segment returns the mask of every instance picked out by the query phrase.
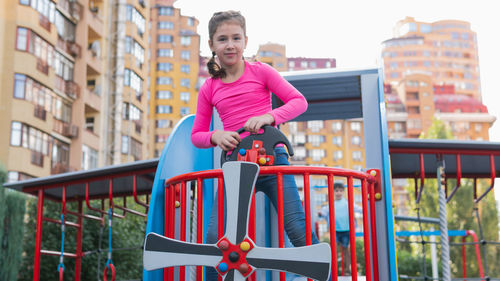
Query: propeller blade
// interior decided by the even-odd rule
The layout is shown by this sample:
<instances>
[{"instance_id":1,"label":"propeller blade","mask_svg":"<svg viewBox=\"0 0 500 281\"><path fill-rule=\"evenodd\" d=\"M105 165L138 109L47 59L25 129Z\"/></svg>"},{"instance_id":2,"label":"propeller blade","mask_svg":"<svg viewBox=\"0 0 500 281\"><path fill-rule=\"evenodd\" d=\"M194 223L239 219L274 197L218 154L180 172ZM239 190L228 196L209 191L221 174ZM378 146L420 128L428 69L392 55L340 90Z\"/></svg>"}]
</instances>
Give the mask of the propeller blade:
<instances>
[{"instance_id":1,"label":"propeller blade","mask_svg":"<svg viewBox=\"0 0 500 281\"><path fill-rule=\"evenodd\" d=\"M209 266L215 267L219 263L222 258L222 254L219 248L213 244L199 244L180 241L165 237L155 233L149 233L146 238L144 247L143 258L143 262L145 270L153 270L166 267L190 265Z\"/></svg>"},{"instance_id":2,"label":"propeller blade","mask_svg":"<svg viewBox=\"0 0 500 281\"><path fill-rule=\"evenodd\" d=\"M250 210L250 204L256 180L260 169L258 165L254 163L237 161L225 162L222 167L224 178L227 203L227 210L235 210L233 211L227 211L227 217L225 237L233 244L239 244L244 240L247 234L248 219Z\"/></svg>"},{"instance_id":3,"label":"propeller blade","mask_svg":"<svg viewBox=\"0 0 500 281\"><path fill-rule=\"evenodd\" d=\"M317 244L308 246L292 248L265 248L257 246L250 251L246 258L249 264L258 269L266 269L284 271L301 275L310 278L322 281L327 281L330 275L331 259L331 252L330 245L326 243Z\"/></svg>"}]
</instances>

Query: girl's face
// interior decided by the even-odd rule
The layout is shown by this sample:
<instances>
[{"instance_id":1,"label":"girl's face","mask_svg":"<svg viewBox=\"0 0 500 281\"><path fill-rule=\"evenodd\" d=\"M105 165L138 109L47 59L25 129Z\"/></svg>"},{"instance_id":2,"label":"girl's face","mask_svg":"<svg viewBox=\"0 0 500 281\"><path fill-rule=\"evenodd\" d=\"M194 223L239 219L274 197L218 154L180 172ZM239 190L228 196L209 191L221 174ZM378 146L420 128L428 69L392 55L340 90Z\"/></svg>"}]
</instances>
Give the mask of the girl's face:
<instances>
[{"instance_id":1,"label":"girl's face","mask_svg":"<svg viewBox=\"0 0 500 281\"><path fill-rule=\"evenodd\" d=\"M217 27L216 31L211 40L209 40L209 44L211 51L215 52L217 56L222 67L226 68L230 68L235 65L242 61L243 52L246 47L247 42L248 38L245 36L243 28L237 23L233 22L223 22Z\"/></svg>"}]
</instances>

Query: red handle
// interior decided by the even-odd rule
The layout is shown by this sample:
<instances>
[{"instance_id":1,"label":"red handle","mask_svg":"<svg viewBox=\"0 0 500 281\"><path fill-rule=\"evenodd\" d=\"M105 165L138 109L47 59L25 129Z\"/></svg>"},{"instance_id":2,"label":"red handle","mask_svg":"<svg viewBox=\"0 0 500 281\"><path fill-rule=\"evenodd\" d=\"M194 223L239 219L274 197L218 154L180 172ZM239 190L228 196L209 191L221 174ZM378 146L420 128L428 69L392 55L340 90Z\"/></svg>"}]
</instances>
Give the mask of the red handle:
<instances>
[{"instance_id":1,"label":"red handle","mask_svg":"<svg viewBox=\"0 0 500 281\"><path fill-rule=\"evenodd\" d=\"M107 276L108 266L111 270L111 274L112 278L111 281L115 281L115 268L113 264L111 263L105 267L104 270L104 281L107 281Z\"/></svg>"},{"instance_id":2,"label":"red handle","mask_svg":"<svg viewBox=\"0 0 500 281\"><path fill-rule=\"evenodd\" d=\"M63 281L64 268L61 266L59 268L59 281Z\"/></svg>"}]
</instances>

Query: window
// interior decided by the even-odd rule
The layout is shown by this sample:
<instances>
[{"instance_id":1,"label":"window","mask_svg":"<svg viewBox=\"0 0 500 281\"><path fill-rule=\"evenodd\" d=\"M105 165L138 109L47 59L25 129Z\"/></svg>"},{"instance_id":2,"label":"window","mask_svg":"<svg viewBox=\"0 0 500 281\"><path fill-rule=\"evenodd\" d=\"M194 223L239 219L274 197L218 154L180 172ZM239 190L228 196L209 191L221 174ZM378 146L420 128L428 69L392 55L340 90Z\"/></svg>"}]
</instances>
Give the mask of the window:
<instances>
[{"instance_id":1,"label":"window","mask_svg":"<svg viewBox=\"0 0 500 281\"><path fill-rule=\"evenodd\" d=\"M174 24L173 22L165 21L161 21L159 22L158 23L158 29L174 29Z\"/></svg>"},{"instance_id":2,"label":"window","mask_svg":"<svg viewBox=\"0 0 500 281\"><path fill-rule=\"evenodd\" d=\"M293 61L289 61L289 67L293 68L294 66L295 68L295 62Z\"/></svg>"},{"instance_id":3,"label":"window","mask_svg":"<svg viewBox=\"0 0 500 281\"><path fill-rule=\"evenodd\" d=\"M129 151L129 138L131 137L124 135L122 135L122 141L121 150L122 154L127 154Z\"/></svg>"},{"instance_id":4,"label":"window","mask_svg":"<svg viewBox=\"0 0 500 281\"><path fill-rule=\"evenodd\" d=\"M159 77L157 77L157 85L171 85L172 83L172 79L171 77L161 76Z\"/></svg>"},{"instance_id":5,"label":"window","mask_svg":"<svg viewBox=\"0 0 500 281\"><path fill-rule=\"evenodd\" d=\"M360 151L353 151L352 154L352 159L355 161L362 161L362 152Z\"/></svg>"},{"instance_id":6,"label":"window","mask_svg":"<svg viewBox=\"0 0 500 281\"><path fill-rule=\"evenodd\" d=\"M168 105L160 105L156 106L156 113L172 113L172 107Z\"/></svg>"},{"instance_id":7,"label":"window","mask_svg":"<svg viewBox=\"0 0 500 281\"><path fill-rule=\"evenodd\" d=\"M14 81L14 96L15 98L24 99L25 97L25 90L26 80L26 76L21 74L15 74Z\"/></svg>"},{"instance_id":8,"label":"window","mask_svg":"<svg viewBox=\"0 0 500 281\"><path fill-rule=\"evenodd\" d=\"M132 6L127 4L126 9L126 20L131 22L135 24L137 28L137 30L140 36L142 36L145 30L145 19L139 11Z\"/></svg>"},{"instance_id":9,"label":"window","mask_svg":"<svg viewBox=\"0 0 500 281\"><path fill-rule=\"evenodd\" d=\"M190 114L190 108L188 107L181 107L180 112L181 116L184 116Z\"/></svg>"},{"instance_id":10,"label":"window","mask_svg":"<svg viewBox=\"0 0 500 281\"><path fill-rule=\"evenodd\" d=\"M474 125L475 131L477 132L481 132L482 128L482 124L478 123Z\"/></svg>"},{"instance_id":11,"label":"window","mask_svg":"<svg viewBox=\"0 0 500 281\"><path fill-rule=\"evenodd\" d=\"M342 137L340 136L334 136L332 139L332 143L338 146L342 146Z\"/></svg>"},{"instance_id":12,"label":"window","mask_svg":"<svg viewBox=\"0 0 500 281\"><path fill-rule=\"evenodd\" d=\"M172 92L170 91L157 91L156 97L158 98L156 99L172 99Z\"/></svg>"},{"instance_id":13,"label":"window","mask_svg":"<svg viewBox=\"0 0 500 281\"><path fill-rule=\"evenodd\" d=\"M165 34L161 34L157 36L157 39L158 43L172 43L173 41L173 36L171 35Z\"/></svg>"},{"instance_id":14,"label":"window","mask_svg":"<svg viewBox=\"0 0 500 281\"><path fill-rule=\"evenodd\" d=\"M350 126L352 131L356 132L360 132L361 130L361 123L359 122L351 122Z\"/></svg>"},{"instance_id":15,"label":"window","mask_svg":"<svg viewBox=\"0 0 500 281\"><path fill-rule=\"evenodd\" d=\"M318 146L325 141L325 136L321 135L309 135L308 138L308 142L309 142L314 146Z\"/></svg>"},{"instance_id":16,"label":"window","mask_svg":"<svg viewBox=\"0 0 500 281\"><path fill-rule=\"evenodd\" d=\"M181 67L181 72L189 74L190 72L190 65L182 64Z\"/></svg>"},{"instance_id":17,"label":"window","mask_svg":"<svg viewBox=\"0 0 500 281\"><path fill-rule=\"evenodd\" d=\"M308 64L307 61L302 61L301 64L302 69L303 68L307 68Z\"/></svg>"},{"instance_id":18,"label":"window","mask_svg":"<svg viewBox=\"0 0 500 281\"><path fill-rule=\"evenodd\" d=\"M181 58L187 60L191 59L190 58L190 51L189 51L183 50L185 51L181 51Z\"/></svg>"},{"instance_id":19,"label":"window","mask_svg":"<svg viewBox=\"0 0 500 281\"><path fill-rule=\"evenodd\" d=\"M173 49L158 49L157 54L158 57L173 57Z\"/></svg>"},{"instance_id":20,"label":"window","mask_svg":"<svg viewBox=\"0 0 500 281\"><path fill-rule=\"evenodd\" d=\"M30 4L30 0L21 0L19 1L21 5L29 5Z\"/></svg>"},{"instance_id":21,"label":"window","mask_svg":"<svg viewBox=\"0 0 500 281\"><path fill-rule=\"evenodd\" d=\"M171 7L159 7L158 10L158 14L164 16L170 16L174 15L174 9Z\"/></svg>"},{"instance_id":22,"label":"window","mask_svg":"<svg viewBox=\"0 0 500 281\"><path fill-rule=\"evenodd\" d=\"M28 51L28 29L19 27L17 29L17 40L16 47L18 50L27 51Z\"/></svg>"},{"instance_id":23,"label":"window","mask_svg":"<svg viewBox=\"0 0 500 281\"><path fill-rule=\"evenodd\" d=\"M332 124L332 128L333 132L337 132L342 130L342 122L338 121L334 121Z\"/></svg>"},{"instance_id":24,"label":"window","mask_svg":"<svg viewBox=\"0 0 500 281\"><path fill-rule=\"evenodd\" d=\"M181 92L180 97L181 100L185 102L189 102L190 98L190 93L188 92Z\"/></svg>"},{"instance_id":25,"label":"window","mask_svg":"<svg viewBox=\"0 0 500 281\"><path fill-rule=\"evenodd\" d=\"M191 37L187 36L182 36L180 40L181 45L184 46L189 46L191 43Z\"/></svg>"},{"instance_id":26,"label":"window","mask_svg":"<svg viewBox=\"0 0 500 281\"><path fill-rule=\"evenodd\" d=\"M190 79L186 78L183 78L182 80L181 78L180 85L183 87L190 88Z\"/></svg>"},{"instance_id":27,"label":"window","mask_svg":"<svg viewBox=\"0 0 500 281\"><path fill-rule=\"evenodd\" d=\"M19 122L12 122L11 127L11 135L10 144L13 146L21 146L21 139L22 135L21 132L22 128L22 124Z\"/></svg>"},{"instance_id":28,"label":"window","mask_svg":"<svg viewBox=\"0 0 500 281\"><path fill-rule=\"evenodd\" d=\"M339 150L337 151L335 151L334 154L334 161L337 161L342 159L343 157L343 151Z\"/></svg>"},{"instance_id":29,"label":"window","mask_svg":"<svg viewBox=\"0 0 500 281\"><path fill-rule=\"evenodd\" d=\"M56 75L57 75L62 78L66 81L72 81L73 79L74 67L74 63L58 52L55 52L55 56L54 67Z\"/></svg>"},{"instance_id":30,"label":"window","mask_svg":"<svg viewBox=\"0 0 500 281\"><path fill-rule=\"evenodd\" d=\"M91 148L83 144L82 149L82 169L85 170L93 169L98 167L98 154L97 150Z\"/></svg>"},{"instance_id":31,"label":"window","mask_svg":"<svg viewBox=\"0 0 500 281\"><path fill-rule=\"evenodd\" d=\"M171 63L157 63L157 70L167 72L171 71L173 68L173 64Z\"/></svg>"},{"instance_id":32,"label":"window","mask_svg":"<svg viewBox=\"0 0 500 281\"><path fill-rule=\"evenodd\" d=\"M187 22L188 26L194 26L195 21L194 18L190 17L187 19Z\"/></svg>"},{"instance_id":33,"label":"window","mask_svg":"<svg viewBox=\"0 0 500 281\"><path fill-rule=\"evenodd\" d=\"M155 135L155 142L158 143L164 143L168 140L168 136L170 135L166 134L157 134L159 135Z\"/></svg>"},{"instance_id":34,"label":"window","mask_svg":"<svg viewBox=\"0 0 500 281\"><path fill-rule=\"evenodd\" d=\"M302 133L295 135L294 138L294 144L297 145L304 145L306 141L306 138L304 134Z\"/></svg>"},{"instance_id":35,"label":"window","mask_svg":"<svg viewBox=\"0 0 500 281\"><path fill-rule=\"evenodd\" d=\"M353 145L360 146L361 144L361 137L359 136L353 136L351 140L351 141Z\"/></svg>"},{"instance_id":36,"label":"window","mask_svg":"<svg viewBox=\"0 0 500 281\"><path fill-rule=\"evenodd\" d=\"M315 120L311 121L307 121L307 127L309 130L310 128L312 132L319 132L323 127L323 121L321 120Z\"/></svg>"},{"instance_id":37,"label":"window","mask_svg":"<svg viewBox=\"0 0 500 281\"><path fill-rule=\"evenodd\" d=\"M325 150L319 149L312 149L310 155L313 161L321 161L321 160L325 155Z\"/></svg>"},{"instance_id":38,"label":"window","mask_svg":"<svg viewBox=\"0 0 500 281\"><path fill-rule=\"evenodd\" d=\"M139 108L132 104L128 103L123 103L123 105L122 116L123 120L141 120L141 111Z\"/></svg>"},{"instance_id":39,"label":"window","mask_svg":"<svg viewBox=\"0 0 500 281\"><path fill-rule=\"evenodd\" d=\"M295 153L293 157L294 160L304 160L306 156L306 151L305 147L295 147L294 150Z\"/></svg>"},{"instance_id":40,"label":"window","mask_svg":"<svg viewBox=\"0 0 500 281\"><path fill-rule=\"evenodd\" d=\"M159 119L157 120L156 121L156 128L171 128L172 126L172 121L167 119Z\"/></svg>"},{"instance_id":41,"label":"window","mask_svg":"<svg viewBox=\"0 0 500 281\"><path fill-rule=\"evenodd\" d=\"M75 40L75 35L76 27L74 23L68 19L61 13L58 10L55 15L55 24L57 32L60 38L61 38L65 41L74 42Z\"/></svg>"},{"instance_id":42,"label":"window","mask_svg":"<svg viewBox=\"0 0 500 281\"><path fill-rule=\"evenodd\" d=\"M124 85L129 87L136 91L137 94L142 92L142 85L143 81L134 71L127 68L125 68L124 75Z\"/></svg>"}]
</instances>

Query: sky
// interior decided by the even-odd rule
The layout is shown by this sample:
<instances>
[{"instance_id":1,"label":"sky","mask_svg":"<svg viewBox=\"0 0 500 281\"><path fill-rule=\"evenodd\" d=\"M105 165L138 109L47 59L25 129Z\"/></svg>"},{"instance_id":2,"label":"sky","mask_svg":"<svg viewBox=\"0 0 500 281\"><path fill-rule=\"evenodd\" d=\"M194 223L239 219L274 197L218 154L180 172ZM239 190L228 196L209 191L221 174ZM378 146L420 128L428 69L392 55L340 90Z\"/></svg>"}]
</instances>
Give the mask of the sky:
<instances>
[{"instance_id":1,"label":"sky","mask_svg":"<svg viewBox=\"0 0 500 281\"><path fill-rule=\"evenodd\" d=\"M477 0L421 0L417 1L397 0L384 0L380 1L366 0L311 0L307 1L289 0L211 0L207 1L177 0L174 6L181 9L181 15L196 17L200 21L198 29L201 39L201 55L209 56L208 39L208 21L215 11L238 10L246 17L248 42L245 56L251 56L257 53L259 45L271 42L285 45L287 57L314 57L335 58L339 69L374 67L381 67L381 42L393 37L392 31L397 21L409 16L418 21L431 22L447 19L465 20L471 24L471 29L477 33L483 103L488 107L488 111L497 118L497 122L490 130L490 140L500 142L500 84L498 80L500 60L500 25L497 20L499 9L493 6L497 1Z\"/></svg>"},{"instance_id":2,"label":"sky","mask_svg":"<svg viewBox=\"0 0 500 281\"><path fill-rule=\"evenodd\" d=\"M381 67L381 42L391 38L396 22L408 16L413 17L416 21L429 22L450 19L468 21L471 25L471 29L477 33L480 72L483 102L487 106L489 113L497 117L496 123L490 130L490 141L500 142L500 85L499 81L500 51L500 25L498 21L498 8L494 6L497 1L483 0L420 0L416 1L400 0L383 0L379 1L369 0L311 0L307 1L289 0L179 0L173 5L180 9L183 16L193 16L199 20L198 32L201 39L200 47L202 56L210 56L208 44L208 22L213 13L218 11L233 10L239 11L246 17L248 44L244 56L251 56L257 53L259 45L271 42L285 45L287 57L314 57L335 58L339 69ZM500 188L495 188L495 197L500 200Z\"/></svg>"}]
</instances>

